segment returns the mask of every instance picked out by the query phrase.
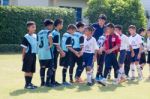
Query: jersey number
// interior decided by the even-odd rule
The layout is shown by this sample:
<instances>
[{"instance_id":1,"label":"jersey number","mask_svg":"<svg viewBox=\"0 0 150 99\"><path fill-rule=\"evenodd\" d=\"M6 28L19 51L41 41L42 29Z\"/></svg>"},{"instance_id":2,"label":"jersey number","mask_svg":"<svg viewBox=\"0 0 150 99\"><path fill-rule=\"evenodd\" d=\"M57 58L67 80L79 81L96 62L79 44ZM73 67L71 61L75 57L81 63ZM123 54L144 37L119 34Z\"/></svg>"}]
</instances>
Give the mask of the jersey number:
<instances>
[{"instance_id":1,"label":"jersey number","mask_svg":"<svg viewBox=\"0 0 150 99\"><path fill-rule=\"evenodd\" d=\"M41 37L40 40L41 41L39 45L39 48L43 48L44 44L43 39L43 37Z\"/></svg>"}]
</instances>

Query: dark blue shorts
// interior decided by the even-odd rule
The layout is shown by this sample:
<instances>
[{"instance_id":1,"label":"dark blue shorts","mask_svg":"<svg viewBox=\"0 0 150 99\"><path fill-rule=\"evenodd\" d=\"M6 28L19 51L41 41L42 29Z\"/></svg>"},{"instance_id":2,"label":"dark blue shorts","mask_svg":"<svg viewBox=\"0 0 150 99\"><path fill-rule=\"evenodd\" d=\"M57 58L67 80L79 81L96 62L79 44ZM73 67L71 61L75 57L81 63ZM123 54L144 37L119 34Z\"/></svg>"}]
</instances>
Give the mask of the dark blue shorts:
<instances>
[{"instance_id":1,"label":"dark blue shorts","mask_svg":"<svg viewBox=\"0 0 150 99\"><path fill-rule=\"evenodd\" d=\"M125 60L127 52L126 50L120 50L119 63L119 64L123 64Z\"/></svg>"},{"instance_id":2,"label":"dark blue shorts","mask_svg":"<svg viewBox=\"0 0 150 99\"><path fill-rule=\"evenodd\" d=\"M86 67L91 67L92 69L93 65L93 58L94 54L92 53L84 53L83 56L83 66Z\"/></svg>"},{"instance_id":3,"label":"dark blue shorts","mask_svg":"<svg viewBox=\"0 0 150 99\"><path fill-rule=\"evenodd\" d=\"M140 60L139 58L138 60L139 49L134 49L134 54L135 54L133 58L131 55L131 62L135 62Z\"/></svg>"},{"instance_id":4,"label":"dark blue shorts","mask_svg":"<svg viewBox=\"0 0 150 99\"><path fill-rule=\"evenodd\" d=\"M114 67L120 68L119 67L116 54L114 53L109 53L111 54L106 54L105 59L105 67L109 68L109 67L113 66Z\"/></svg>"}]
</instances>

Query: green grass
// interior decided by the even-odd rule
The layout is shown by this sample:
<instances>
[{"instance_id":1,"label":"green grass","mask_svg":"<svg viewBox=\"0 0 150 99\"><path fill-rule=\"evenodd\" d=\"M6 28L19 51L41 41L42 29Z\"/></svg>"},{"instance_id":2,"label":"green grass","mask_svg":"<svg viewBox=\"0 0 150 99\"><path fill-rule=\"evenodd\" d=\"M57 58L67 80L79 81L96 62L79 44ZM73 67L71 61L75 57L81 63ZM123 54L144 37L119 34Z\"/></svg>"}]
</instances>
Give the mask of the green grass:
<instances>
[{"instance_id":1,"label":"green grass","mask_svg":"<svg viewBox=\"0 0 150 99\"><path fill-rule=\"evenodd\" d=\"M0 99L49 99L47 98L52 99L150 99L150 81L147 79L148 75L148 66L145 66L144 71L144 80L140 82L136 81L132 81L126 82L122 84L117 86L113 85L109 85L108 87L101 87L103 86L97 84L92 87L89 87L85 85L87 84L77 85L78 84L71 86L73 87L60 87L52 89L50 88L39 88L35 90L23 90L24 84L23 72L21 72L22 65L21 60L21 55L19 54L3 54L1 55L0 56L0 67L1 65L0 72ZM33 81L34 84L39 85L40 85L39 69L39 65L37 61L37 71L35 74ZM61 81L61 67L59 67L57 73L57 80L60 81ZM85 72L83 75L84 79L86 77Z\"/></svg>"}]
</instances>

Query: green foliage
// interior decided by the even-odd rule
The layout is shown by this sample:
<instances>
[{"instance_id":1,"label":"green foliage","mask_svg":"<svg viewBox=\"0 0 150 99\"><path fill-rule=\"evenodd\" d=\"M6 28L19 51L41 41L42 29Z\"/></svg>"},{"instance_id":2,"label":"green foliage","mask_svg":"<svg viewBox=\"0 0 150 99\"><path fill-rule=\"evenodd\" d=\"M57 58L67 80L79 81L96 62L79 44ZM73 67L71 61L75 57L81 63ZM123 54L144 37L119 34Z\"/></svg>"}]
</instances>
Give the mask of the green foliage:
<instances>
[{"instance_id":1,"label":"green foliage","mask_svg":"<svg viewBox=\"0 0 150 99\"><path fill-rule=\"evenodd\" d=\"M21 52L21 48L20 45L16 44L0 44L0 53L17 53Z\"/></svg>"},{"instance_id":2,"label":"green foliage","mask_svg":"<svg viewBox=\"0 0 150 99\"><path fill-rule=\"evenodd\" d=\"M39 7L24 7L6 6L0 6L0 44L20 44L22 38L27 31L26 30L26 22L30 20L35 21L37 25L37 32L41 29L43 28L43 20L47 18L49 18L55 20L56 18L60 18L64 19L64 29L62 31L63 33L69 23L74 23L75 21L75 15L74 10L70 9L61 8Z\"/></svg>"},{"instance_id":3,"label":"green foliage","mask_svg":"<svg viewBox=\"0 0 150 99\"><path fill-rule=\"evenodd\" d=\"M88 7L86 11L85 16L89 19L91 23L96 22L99 15L102 14L106 14L108 18L108 22L111 22L115 24L119 24L123 25L124 29L124 32L128 32L127 31L128 26L132 24L137 26L137 28L144 27L146 27L146 20L147 22L146 17L144 11L144 9L141 3L140 4L140 0L90 0L88 3Z\"/></svg>"}]
</instances>

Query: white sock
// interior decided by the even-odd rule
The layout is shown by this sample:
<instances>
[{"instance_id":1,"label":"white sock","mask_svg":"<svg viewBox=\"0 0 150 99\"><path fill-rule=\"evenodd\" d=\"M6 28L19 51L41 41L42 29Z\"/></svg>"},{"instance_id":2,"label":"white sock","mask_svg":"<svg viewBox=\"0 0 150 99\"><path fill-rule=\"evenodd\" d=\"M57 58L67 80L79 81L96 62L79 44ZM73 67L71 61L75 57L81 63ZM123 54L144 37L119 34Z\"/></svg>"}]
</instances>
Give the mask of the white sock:
<instances>
[{"instance_id":1,"label":"white sock","mask_svg":"<svg viewBox=\"0 0 150 99\"><path fill-rule=\"evenodd\" d=\"M139 65L137 65L137 70L139 78L140 77L142 77L142 73L141 66Z\"/></svg>"},{"instance_id":2,"label":"white sock","mask_svg":"<svg viewBox=\"0 0 150 99\"><path fill-rule=\"evenodd\" d=\"M131 67L132 78L133 77L135 77L135 64L131 64L130 68Z\"/></svg>"},{"instance_id":3,"label":"white sock","mask_svg":"<svg viewBox=\"0 0 150 99\"><path fill-rule=\"evenodd\" d=\"M92 69L91 72L91 79L94 79L94 72L93 74L94 69Z\"/></svg>"},{"instance_id":4,"label":"white sock","mask_svg":"<svg viewBox=\"0 0 150 99\"><path fill-rule=\"evenodd\" d=\"M90 71L88 71L87 74L87 82L92 83L92 76Z\"/></svg>"},{"instance_id":5,"label":"white sock","mask_svg":"<svg viewBox=\"0 0 150 99\"><path fill-rule=\"evenodd\" d=\"M118 72L118 76L117 80L120 81L122 76L122 74L121 67Z\"/></svg>"}]
</instances>

